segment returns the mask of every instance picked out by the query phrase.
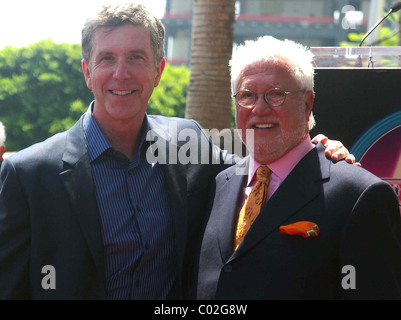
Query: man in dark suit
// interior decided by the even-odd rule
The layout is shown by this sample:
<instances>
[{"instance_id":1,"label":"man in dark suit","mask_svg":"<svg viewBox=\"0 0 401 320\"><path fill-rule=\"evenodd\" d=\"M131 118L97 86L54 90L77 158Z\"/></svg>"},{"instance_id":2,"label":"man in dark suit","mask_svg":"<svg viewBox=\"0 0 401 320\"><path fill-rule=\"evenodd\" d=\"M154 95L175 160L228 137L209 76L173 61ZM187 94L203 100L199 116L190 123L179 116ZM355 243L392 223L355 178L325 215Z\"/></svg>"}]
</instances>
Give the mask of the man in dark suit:
<instances>
[{"instance_id":1,"label":"man in dark suit","mask_svg":"<svg viewBox=\"0 0 401 320\"><path fill-rule=\"evenodd\" d=\"M183 270L189 270L193 252L192 247L204 214L209 184L223 167L227 167L223 160L225 154L212 144L211 140L195 121L146 115L147 104L154 87L158 85L165 63L163 56L164 30L160 21L152 16L141 6L134 4L103 8L99 15L87 21L83 31L82 47L83 55L83 70L88 87L94 92L95 100L88 110L71 129L20 152L5 161L2 173L3 187L0 199L0 299L149 299L182 298L187 285ZM209 165L200 165L195 161L185 165L179 158L172 162L168 155L180 153L180 148L186 143L176 138L183 128L197 134L196 147L207 149Z\"/></svg>"},{"instance_id":2,"label":"man in dark suit","mask_svg":"<svg viewBox=\"0 0 401 320\"><path fill-rule=\"evenodd\" d=\"M389 185L360 167L331 162L325 157L322 144L313 145L308 133L314 124L312 110L314 97L312 56L309 50L289 40L280 41L271 37L262 37L255 41L248 41L236 49L231 62L232 88L235 100L237 128L242 130L242 138L250 151L250 156L216 176L215 197L201 247L197 276L197 299L401 299L401 229L399 205L395 194ZM263 203L260 210L255 209L259 203ZM263 179L259 179L263 172L267 172Z\"/></svg>"},{"instance_id":3,"label":"man in dark suit","mask_svg":"<svg viewBox=\"0 0 401 320\"><path fill-rule=\"evenodd\" d=\"M88 88L92 90L95 98L88 110L71 129L24 150L5 160L1 175L4 183L0 196L0 299L150 299L183 298L187 295L193 257L212 184L217 173L232 164L232 157L213 145L210 138L195 121L146 115L146 108L154 87L159 83L165 63L163 55L164 30L160 21L152 16L141 6L131 4L113 7L107 6L95 17L88 20L84 26L82 39L83 71ZM185 140L185 134L190 132L195 139ZM342 158L347 152L342 148L339 153ZM199 151L186 155L194 148Z\"/></svg>"}]
</instances>

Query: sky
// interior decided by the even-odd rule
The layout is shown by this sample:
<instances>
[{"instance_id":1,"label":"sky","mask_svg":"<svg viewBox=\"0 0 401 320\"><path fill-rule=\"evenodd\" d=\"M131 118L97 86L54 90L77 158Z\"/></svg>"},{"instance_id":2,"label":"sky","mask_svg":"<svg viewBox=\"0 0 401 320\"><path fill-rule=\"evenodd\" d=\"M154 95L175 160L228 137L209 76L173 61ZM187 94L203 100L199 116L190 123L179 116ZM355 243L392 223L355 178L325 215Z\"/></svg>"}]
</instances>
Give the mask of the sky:
<instances>
[{"instance_id":1,"label":"sky","mask_svg":"<svg viewBox=\"0 0 401 320\"><path fill-rule=\"evenodd\" d=\"M0 50L6 46L21 47L46 39L51 39L57 43L67 42L68 43L80 43L81 39L81 30L84 23L87 18L93 10L103 3L108 2L126 2L121 0L18 0L0 0ZM165 7L165 0L135 0L135 2L144 4L150 11L158 17L162 18Z\"/></svg>"}]
</instances>

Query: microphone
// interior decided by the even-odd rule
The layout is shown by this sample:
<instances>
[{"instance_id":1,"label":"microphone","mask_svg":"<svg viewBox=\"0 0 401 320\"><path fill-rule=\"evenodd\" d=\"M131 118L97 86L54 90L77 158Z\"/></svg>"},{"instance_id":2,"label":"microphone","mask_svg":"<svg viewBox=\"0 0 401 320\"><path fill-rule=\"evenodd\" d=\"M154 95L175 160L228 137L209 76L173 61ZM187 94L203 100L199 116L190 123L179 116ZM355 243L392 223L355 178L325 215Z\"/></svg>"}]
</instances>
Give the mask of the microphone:
<instances>
[{"instance_id":1,"label":"microphone","mask_svg":"<svg viewBox=\"0 0 401 320\"><path fill-rule=\"evenodd\" d=\"M378 27L389 15L400 10L401 8L401 2L396 2L398 3L393 4L390 9L385 16L378 21L366 34L362 39L359 46L361 47L366 38Z\"/></svg>"}]
</instances>

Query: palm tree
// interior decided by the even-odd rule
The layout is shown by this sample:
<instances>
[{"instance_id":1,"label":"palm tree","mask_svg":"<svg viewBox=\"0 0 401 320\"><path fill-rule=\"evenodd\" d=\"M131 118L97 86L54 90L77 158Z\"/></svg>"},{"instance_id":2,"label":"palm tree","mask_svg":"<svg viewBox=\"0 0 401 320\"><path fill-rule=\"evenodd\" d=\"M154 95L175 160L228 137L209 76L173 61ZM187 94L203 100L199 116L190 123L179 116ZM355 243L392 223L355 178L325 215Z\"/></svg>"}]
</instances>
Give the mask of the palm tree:
<instances>
[{"instance_id":1,"label":"palm tree","mask_svg":"<svg viewBox=\"0 0 401 320\"><path fill-rule=\"evenodd\" d=\"M204 128L221 130L225 128L230 128L232 118L231 103L230 76L228 63L231 58L234 35L235 13L235 0L193 0L193 9L192 42L190 68L191 73L187 96L186 113L186 117L197 120Z\"/></svg>"}]
</instances>

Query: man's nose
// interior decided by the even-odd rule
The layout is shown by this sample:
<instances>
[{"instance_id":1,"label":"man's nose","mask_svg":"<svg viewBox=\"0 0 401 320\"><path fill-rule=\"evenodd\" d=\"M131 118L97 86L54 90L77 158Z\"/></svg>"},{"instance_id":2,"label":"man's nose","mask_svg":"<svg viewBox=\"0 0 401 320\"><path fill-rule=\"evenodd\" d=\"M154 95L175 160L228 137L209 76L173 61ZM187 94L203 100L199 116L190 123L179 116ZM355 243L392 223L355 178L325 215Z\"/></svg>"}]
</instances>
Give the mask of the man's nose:
<instances>
[{"instance_id":1,"label":"man's nose","mask_svg":"<svg viewBox=\"0 0 401 320\"><path fill-rule=\"evenodd\" d=\"M122 59L121 59L116 62L114 73L113 75L115 79L120 80L125 80L130 78L130 70L128 65L127 62Z\"/></svg>"},{"instance_id":2,"label":"man's nose","mask_svg":"<svg viewBox=\"0 0 401 320\"><path fill-rule=\"evenodd\" d=\"M259 94L255 103L253 110L252 110L254 114L259 116L263 116L272 112L272 106L266 102L264 98L264 94Z\"/></svg>"}]
</instances>

